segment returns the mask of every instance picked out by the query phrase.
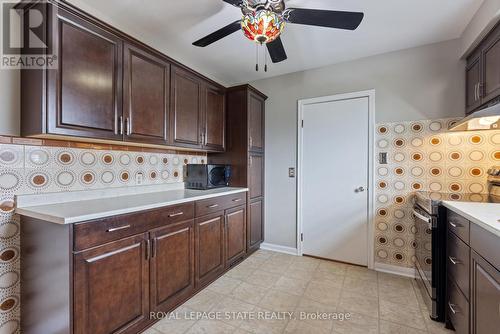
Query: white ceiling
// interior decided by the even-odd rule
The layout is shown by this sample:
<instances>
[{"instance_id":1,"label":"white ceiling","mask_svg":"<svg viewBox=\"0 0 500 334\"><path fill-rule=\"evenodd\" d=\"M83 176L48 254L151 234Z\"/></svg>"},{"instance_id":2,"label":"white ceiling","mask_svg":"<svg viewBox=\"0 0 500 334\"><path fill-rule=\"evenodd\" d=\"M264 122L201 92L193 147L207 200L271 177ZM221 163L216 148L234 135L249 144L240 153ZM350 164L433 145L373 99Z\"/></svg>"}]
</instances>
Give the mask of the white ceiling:
<instances>
[{"instance_id":1,"label":"white ceiling","mask_svg":"<svg viewBox=\"0 0 500 334\"><path fill-rule=\"evenodd\" d=\"M272 64L267 73L255 71L255 45L238 32L205 48L195 47L190 43L240 18L242 12L237 8L218 0L68 0L87 11L151 45L173 58L226 85L253 81L260 79L388 52L458 38L484 0L288 0L287 7L294 7L337 10L361 11L365 13L364 21L356 31L347 31L290 24L285 27L282 38L289 59L279 64Z\"/></svg>"}]
</instances>

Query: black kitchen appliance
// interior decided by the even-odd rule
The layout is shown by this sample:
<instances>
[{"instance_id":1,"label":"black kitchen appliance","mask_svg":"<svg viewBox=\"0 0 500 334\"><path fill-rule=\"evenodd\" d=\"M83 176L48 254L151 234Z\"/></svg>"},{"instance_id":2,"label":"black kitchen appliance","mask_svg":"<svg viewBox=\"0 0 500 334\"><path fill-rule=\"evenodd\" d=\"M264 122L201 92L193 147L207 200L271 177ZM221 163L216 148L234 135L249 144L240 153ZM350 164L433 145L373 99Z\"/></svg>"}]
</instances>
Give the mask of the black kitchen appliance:
<instances>
[{"instance_id":1,"label":"black kitchen appliance","mask_svg":"<svg viewBox=\"0 0 500 334\"><path fill-rule=\"evenodd\" d=\"M231 165L209 164L187 164L186 187L188 189L195 189L204 190L209 189L229 186L230 179L231 175Z\"/></svg>"},{"instance_id":2,"label":"black kitchen appliance","mask_svg":"<svg viewBox=\"0 0 500 334\"><path fill-rule=\"evenodd\" d=\"M480 202L487 203L500 203L500 166L488 169L488 186L489 194L472 194L425 192L417 192L414 200L413 213L416 231L415 241L417 246L415 254L416 280L422 296L427 306L432 319L438 321L444 321L445 306L446 276L446 209L441 205L442 201Z\"/></svg>"}]
</instances>

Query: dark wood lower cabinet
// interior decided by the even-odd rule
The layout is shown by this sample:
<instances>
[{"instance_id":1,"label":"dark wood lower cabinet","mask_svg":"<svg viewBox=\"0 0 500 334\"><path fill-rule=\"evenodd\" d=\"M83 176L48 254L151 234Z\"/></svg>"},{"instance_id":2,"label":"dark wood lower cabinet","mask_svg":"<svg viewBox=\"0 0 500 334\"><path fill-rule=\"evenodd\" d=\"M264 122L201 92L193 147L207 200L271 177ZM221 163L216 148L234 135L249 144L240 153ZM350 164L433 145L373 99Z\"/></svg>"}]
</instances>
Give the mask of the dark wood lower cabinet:
<instances>
[{"instance_id":1,"label":"dark wood lower cabinet","mask_svg":"<svg viewBox=\"0 0 500 334\"><path fill-rule=\"evenodd\" d=\"M196 220L196 240L195 249L197 262L196 263L196 287L207 285L206 284L219 276L224 269L224 216L223 212L210 215Z\"/></svg>"},{"instance_id":2,"label":"dark wood lower cabinet","mask_svg":"<svg viewBox=\"0 0 500 334\"><path fill-rule=\"evenodd\" d=\"M253 251L258 248L263 240L264 202L264 198L258 198L250 201L249 208L249 221L247 225L247 235L248 233L247 242L247 251L249 252Z\"/></svg>"},{"instance_id":3,"label":"dark wood lower cabinet","mask_svg":"<svg viewBox=\"0 0 500 334\"><path fill-rule=\"evenodd\" d=\"M446 319L447 327L451 327L458 333L469 334L483 334L496 333L500 327L500 274L498 256L500 248L499 238L493 233L484 229L479 225L453 212L449 210L448 214L447 265L447 278Z\"/></svg>"},{"instance_id":4,"label":"dark wood lower cabinet","mask_svg":"<svg viewBox=\"0 0 500 334\"><path fill-rule=\"evenodd\" d=\"M498 332L500 328L500 272L473 250L471 253L471 292L472 290L471 302L472 334L486 334Z\"/></svg>"},{"instance_id":5,"label":"dark wood lower cabinet","mask_svg":"<svg viewBox=\"0 0 500 334\"><path fill-rule=\"evenodd\" d=\"M143 234L110 243L100 247L79 253L74 256L74 334L85 334L132 333L141 328L143 322L148 318L149 304L149 240L147 234Z\"/></svg>"},{"instance_id":6,"label":"dark wood lower cabinet","mask_svg":"<svg viewBox=\"0 0 500 334\"><path fill-rule=\"evenodd\" d=\"M53 333L58 334L137 334L156 321L150 312L170 312L220 276L231 266L246 257L246 192L214 198L220 211L195 214L195 207L204 208L207 204L206 200L175 205L159 209L128 214L75 224L62 225L22 216L21 233L22 272L21 332L25 334Z\"/></svg>"},{"instance_id":7,"label":"dark wood lower cabinet","mask_svg":"<svg viewBox=\"0 0 500 334\"><path fill-rule=\"evenodd\" d=\"M156 229L151 232L152 247L151 264L151 311L160 311L164 309L169 309L192 294L195 288L194 283L194 221L191 220L173 225Z\"/></svg>"},{"instance_id":8,"label":"dark wood lower cabinet","mask_svg":"<svg viewBox=\"0 0 500 334\"><path fill-rule=\"evenodd\" d=\"M236 208L226 211L225 219L226 227L225 229L226 233L226 267L230 267L234 263L236 263L244 257L246 250L246 206L241 206Z\"/></svg>"}]
</instances>

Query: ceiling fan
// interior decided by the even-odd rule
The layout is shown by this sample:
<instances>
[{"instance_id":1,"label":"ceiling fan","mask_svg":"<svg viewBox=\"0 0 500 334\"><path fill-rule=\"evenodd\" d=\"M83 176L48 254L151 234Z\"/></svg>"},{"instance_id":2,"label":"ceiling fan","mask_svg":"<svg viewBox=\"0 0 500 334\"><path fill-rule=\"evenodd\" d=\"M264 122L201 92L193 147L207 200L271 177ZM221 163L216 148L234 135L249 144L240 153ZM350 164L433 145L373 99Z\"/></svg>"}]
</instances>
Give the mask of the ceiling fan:
<instances>
[{"instance_id":1,"label":"ceiling fan","mask_svg":"<svg viewBox=\"0 0 500 334\"><path fill-rule=\"evenodd\" d=\"M282 42L280 36L286 23L290 23L350 30L355 30L360 24L364 16L362 12L352 12L297 8L286 8L285 0L221 0L241 9L243 16L241 20L237 20L197 41L192 44L199 47L205 47L241 29L247 38L261 45L266 44L273 63L277 63L286 60L287 56Z\"/></svg>"}]
</instances>

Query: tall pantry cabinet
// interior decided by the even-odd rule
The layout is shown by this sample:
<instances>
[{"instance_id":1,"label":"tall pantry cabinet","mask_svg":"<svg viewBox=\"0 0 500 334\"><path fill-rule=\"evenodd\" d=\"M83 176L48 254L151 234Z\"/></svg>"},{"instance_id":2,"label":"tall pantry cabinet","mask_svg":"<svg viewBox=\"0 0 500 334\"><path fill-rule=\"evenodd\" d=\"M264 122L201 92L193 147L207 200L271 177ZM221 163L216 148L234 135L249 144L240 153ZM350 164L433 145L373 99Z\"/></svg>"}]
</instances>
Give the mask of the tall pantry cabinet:
<instances>
[{"instance_id":1,"label":"tall pantry cabinet","mask_svg":"<svg viewBox=\"0 0 500 334\"><path fill-rule=\"evenodd\" d=\"M265 147L264 124L265 102L268 97L249 85L243 85L227 89L226 95L226 147L226 152L209 154L207 162L212 163L230 164L232 168L231 186L245 187L249 188L247 203L247 252L251 253L259 248L264 238L264 157Z\"/></svg>"}]
</instances>

